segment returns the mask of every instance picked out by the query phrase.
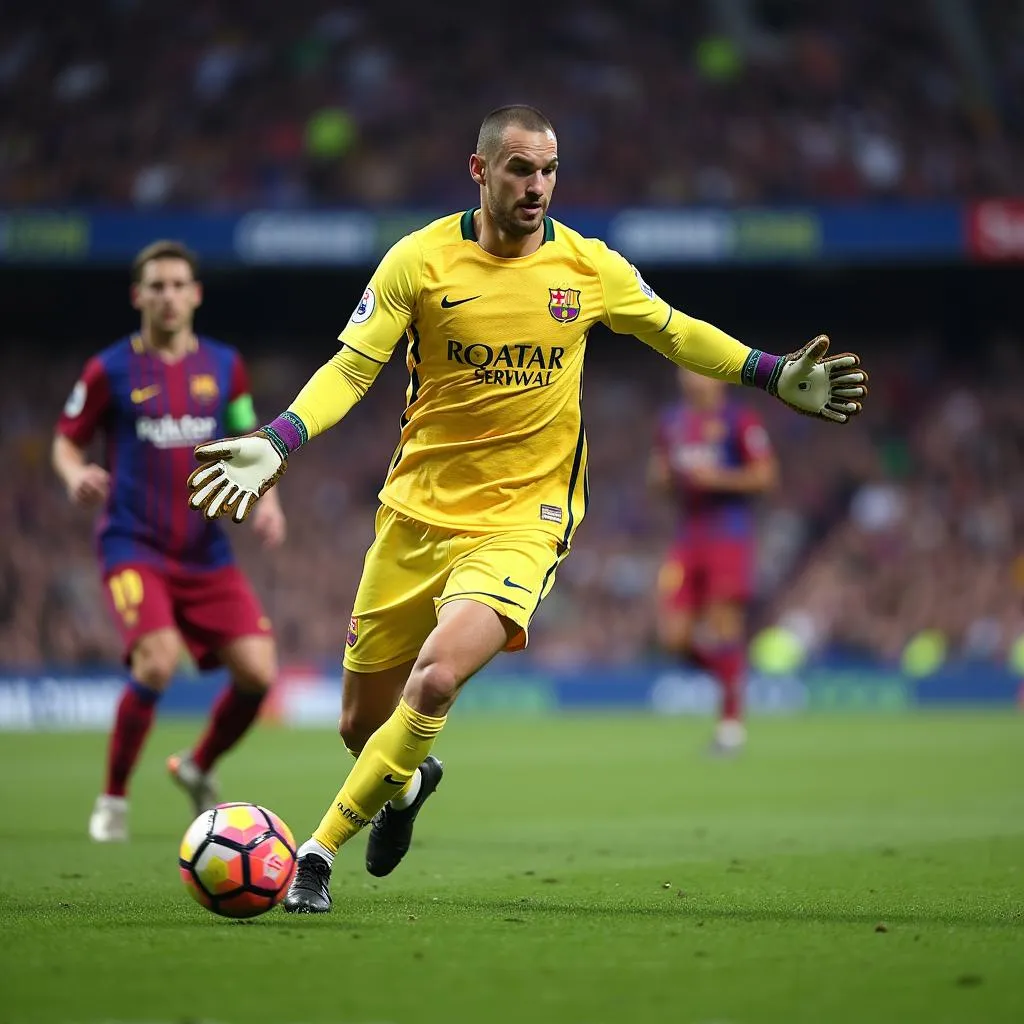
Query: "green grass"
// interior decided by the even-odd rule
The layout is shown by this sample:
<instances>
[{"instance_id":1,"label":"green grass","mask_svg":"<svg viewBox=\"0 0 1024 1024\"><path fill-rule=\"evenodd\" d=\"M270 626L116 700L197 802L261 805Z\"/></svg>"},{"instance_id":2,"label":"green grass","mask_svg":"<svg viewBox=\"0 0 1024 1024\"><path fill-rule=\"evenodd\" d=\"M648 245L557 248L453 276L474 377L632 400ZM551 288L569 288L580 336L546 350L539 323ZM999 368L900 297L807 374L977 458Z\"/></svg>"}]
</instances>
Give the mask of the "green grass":
<instances>
[{"instance_id":1,"label":"green grass","mask_svg":"<svg viewBox=\"0 0 1024 1024\"><path fill-rule=\"evenodd\" d=\"M437 749L449 764L445 782L421 819L414 850L391 879L374 880L362 870L362 841L343 851L336 866L331 916L295 919L278 910L246 924L216 919L187 898L176 873L177 842L188 821L181 797L163 777L162 755L187 743L195 727L171 722L152 736L133 791L131 845L96 847L83 834L101 770L104 738L98 735L8 735L0 738L0 1021L189 1021L380 1024L524 1021L528 1024L836 1022L995 1022L1024 1020L1024 720L1015 715L965 714L756 720L748 753L732 762L704 758L707 722L634 717L496 719L468 716L452 721ZM332 734L263 729L221 767L225 798L258 800L276 810L305 839L349 764Z\"/></svg>"}]
</instances>

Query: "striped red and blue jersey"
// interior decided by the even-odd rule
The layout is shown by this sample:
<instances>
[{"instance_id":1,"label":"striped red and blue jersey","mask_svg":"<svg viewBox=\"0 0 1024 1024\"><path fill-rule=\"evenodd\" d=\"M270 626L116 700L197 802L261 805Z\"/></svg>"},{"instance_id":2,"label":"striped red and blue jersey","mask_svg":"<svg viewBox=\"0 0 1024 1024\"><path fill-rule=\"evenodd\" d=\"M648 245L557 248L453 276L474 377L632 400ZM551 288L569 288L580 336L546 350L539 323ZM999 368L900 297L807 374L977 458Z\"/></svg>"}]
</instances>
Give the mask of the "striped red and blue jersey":
<instances>
[{"instance_id":1,"label":"striped red and blue jersey","mask_svg":"<svg viewBox=\"0 0 1024 1024\"><path fill-rule=\"evenodd\" d=\"M249 392L246 370L240 354L233 347L204 337L195 339L186 356L170 364L146 348L138 335L125 337L89 360L71 393L57 424L57 431L84 448L98 432L104 436L107 469L111 477L109 498L97 524L98 554L105 571L123 563L141 562L165 568L212 569L233 563L232 549L220 526L188 507L187 477L195 466L194 446L229 433L225 420L229 403Z\"/></svg>"},{"instance_id":2,"label":"striped red and blue jersey","mask_svg":"<svg viewBox=\"0 0 1024 1024\"><path fill-rule=\"evenodd\" d=\"M721 538L754 540L756 495L709 490L696 485L688 476L688 471L696 466L739 467L771 456L771 445L766 431L754 411L729 398L722 406L714 410L704 410L679 403L667 408L660 417L656 438L656 448L669 466L679 516L677 534L681 541L711 540Z\"/></svg>"}]
</instances>

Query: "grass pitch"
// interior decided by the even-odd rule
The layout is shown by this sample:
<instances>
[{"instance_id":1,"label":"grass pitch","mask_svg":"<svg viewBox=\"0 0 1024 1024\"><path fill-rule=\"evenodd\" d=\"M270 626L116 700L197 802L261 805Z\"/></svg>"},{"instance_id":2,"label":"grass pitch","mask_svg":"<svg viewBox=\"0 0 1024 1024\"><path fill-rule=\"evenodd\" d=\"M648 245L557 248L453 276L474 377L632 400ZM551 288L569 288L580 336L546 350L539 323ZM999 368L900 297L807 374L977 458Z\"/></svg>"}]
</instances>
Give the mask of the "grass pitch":
<instances>
[{"instance_id":1,"label":"grass pitch","mask_svg":"<svg viewBox=\"0 0 1024 1024\"><path fill-rule=\"evenodd\" d=\"M461 1022L552 1024L958 1022L1024 1021L1024 718L1005 713L755 720L751 748L734 762L704 758L707 722L640 717L492 718L456 715L437 747L449 771L420 821L414 849L392 878L375 881L362 870L362 841L346 847L335 866L335 912L324 918L293 918L278 910L245 924L214 918L187 897L176 875L177 843L189 820L182 797L163 776L163 755L189 743L196 726L175 722L157 728L134 785L130 845L97 847L85 837L86 820L99 782L105 740L101 735L6 735L0 738L0 1022L216 1021L243 1024L451 1024ZM262 802L282 815L302 841L334 794L349 762L332 734L263 729L221 766L224 798Z\"/></svg>"}]
</instances>

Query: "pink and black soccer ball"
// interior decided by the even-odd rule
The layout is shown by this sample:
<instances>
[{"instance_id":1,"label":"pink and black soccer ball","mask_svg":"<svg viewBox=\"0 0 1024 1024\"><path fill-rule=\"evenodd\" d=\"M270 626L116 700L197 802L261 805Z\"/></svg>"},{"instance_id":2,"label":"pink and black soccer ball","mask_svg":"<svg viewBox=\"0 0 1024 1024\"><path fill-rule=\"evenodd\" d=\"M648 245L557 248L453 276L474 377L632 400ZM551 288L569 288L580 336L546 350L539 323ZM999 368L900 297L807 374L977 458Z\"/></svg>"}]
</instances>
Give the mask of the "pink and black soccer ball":
<instances>
[{"instance_id":1,"label":"pink and black soccer ball","mask_svg":"<svg viewBox=\"0 0 1024 1024\"><path fill-rule=\"evenodd\" d=\"M247 918L257 916L269 910L283 899L295 873L296 849L292 831L275 813L261 806L248 803L225 803L202 813L189 827L182 840L179 851L179 869L185 887L197 902L217 915L233 918Z\"/></svg>"}]
</instances>

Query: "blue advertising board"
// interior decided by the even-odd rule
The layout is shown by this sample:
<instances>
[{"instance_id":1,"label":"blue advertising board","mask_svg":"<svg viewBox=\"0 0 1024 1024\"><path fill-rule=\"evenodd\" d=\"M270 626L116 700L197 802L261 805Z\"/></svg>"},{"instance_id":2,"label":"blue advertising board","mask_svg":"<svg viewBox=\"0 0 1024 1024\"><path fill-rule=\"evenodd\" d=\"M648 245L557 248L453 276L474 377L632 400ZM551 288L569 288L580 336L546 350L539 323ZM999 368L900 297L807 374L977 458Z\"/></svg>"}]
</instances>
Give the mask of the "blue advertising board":
<instances>
[{"instance_id":1,"label":"blue advertising board","mask_svg":"<svg viewBox=\"0 0 1024 1024\"><path fill-rule=\"evenodd\" d=\"M712 715L719 699L717 686L706 675L669 665L651 663L615 669L583 668L548 671L506 656L495 661L461 693L456 714L493 713L543 714L575 711L648 712L670 715ZM925 678L910 678L893 669L828 660L795 675L751 675L746 699L752 715L833 712L903 713L916 708L971 706L1013 709L1021 704L1024 686L1019 678L994 666L951 665ZM117 670L89 672L68 671L20 673L0 671L0 731L21 731L108 728L124 683ZM335 728L340 710L340 679L334 666L285 669L266 709L266 717L286 725ZM207 712L224 680L222 673L178 679L161 700L161 714L194 715Z\"/></svg>"},{"instance_id":2,"label":"blue advertising board","mask_svg":"<svg viewBox=\"0 0 1024 1024\"><path fill-rule=\"evenodd\" d=\"M650 266L780 263L950 261L968 259L968 210L956 204L908 204L892 203L825 206L716 208L706 207L636 208L617 210L555 209L558 218L583 234L602 238L632 261ZM237 213L25 208L0 210L0 264L97 265L128 262L138 250L156 238L175 238L195 249L208 266L333 266L370 267L400 236L452 211L403 209L368 211L345 209L299 210L254 210Z\"/></svg>"}]
</instances>

